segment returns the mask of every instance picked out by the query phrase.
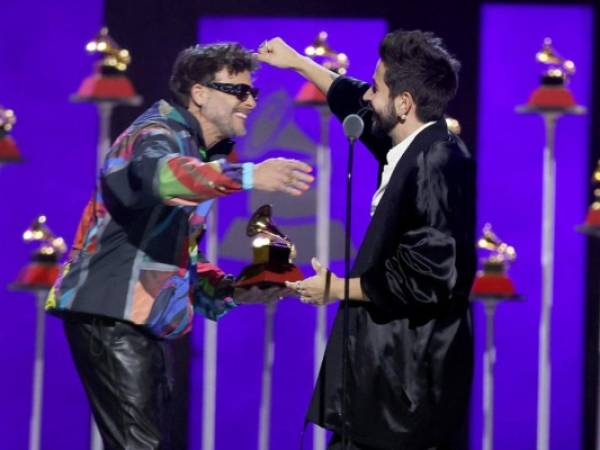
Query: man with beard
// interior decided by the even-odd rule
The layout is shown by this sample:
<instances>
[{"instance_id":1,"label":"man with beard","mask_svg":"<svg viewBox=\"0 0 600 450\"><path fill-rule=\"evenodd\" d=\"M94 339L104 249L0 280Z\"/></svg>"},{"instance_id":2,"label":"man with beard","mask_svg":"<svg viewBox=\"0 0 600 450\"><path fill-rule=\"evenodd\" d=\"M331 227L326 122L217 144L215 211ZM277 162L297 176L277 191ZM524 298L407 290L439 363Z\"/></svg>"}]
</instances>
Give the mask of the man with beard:
<instances>
[{"instance_id":1,"label":"man with beard","mask_svg":"<svg viewBox=\"0 0 600 450\"><path fill-rule=\"evenodd\" d=\"M364 113L365 131L361 138L380 164L380 183L372 202L372 219L355 261L349 282L349 340L347 349L346 384L342 387L343 323L342 307L337 314L306 419L334 432L329 449L349 449L454 450L466 448L466 429L472 372L472 337L468 298L475 269L474 226L474 167L466 149L446 127L444 111L457 90L459 65L433 34L419 31L396 31L383 38L371 86L352 78L339 76L299 54L278 38L263 42L258 58L277 67L293 69L317 85L327 96L330 108L340 120L352 113ZM321 305L344 297L344 279L334 276L313 258L314 277L288 285L295 289L303 302Z\"/></svg>"},{"instance_id":2,"label":"man with beard","mask_svg":"<svg viewBox=\"0 0 600 450\"><path fill-rule=\"evenodd\" d=\"M100 174L100 187L84 211L70 257L47 302L47 309L64 318L64 327L76 367L82 380L106 449L171 449L168 440L169 360L165 358L166 340L182 336L190 330L194 310L214 321L241 302L252 302L282 294L276 290L265 292L236 290L233 278L206 260L197 247L204 232L205 218L214 199L245 190L280 191L295 196L303 193L313 180L310 166L299 161L280 158L266 160L258 164L227 162L233 143L229 138L245 134L247 117L255 107L258 91L252 84L252 73L257 67L252 55L237 44L215 44L188 48L181 52L175 62L170 82L173 101L160 100L140 116L113 144Z\"/></svg>"}]
</instances>

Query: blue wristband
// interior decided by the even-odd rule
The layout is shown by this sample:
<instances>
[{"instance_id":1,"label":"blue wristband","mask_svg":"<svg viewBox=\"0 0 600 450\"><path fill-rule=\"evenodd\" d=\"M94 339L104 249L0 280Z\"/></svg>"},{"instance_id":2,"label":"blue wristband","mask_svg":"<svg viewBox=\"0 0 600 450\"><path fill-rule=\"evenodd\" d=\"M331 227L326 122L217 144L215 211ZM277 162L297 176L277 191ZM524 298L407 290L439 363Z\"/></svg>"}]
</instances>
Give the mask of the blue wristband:
<instances>
[{"instance_id":1,"label":"blue wristband","mask_svg":"<svg viewBox=\"0 0 600 450\"><path fill-rule=\"evenodd\" d=\"M253 180L254 163L242 163L242 186L244 190L249 190L254 187Z\"/></svg>"}]
</instances>

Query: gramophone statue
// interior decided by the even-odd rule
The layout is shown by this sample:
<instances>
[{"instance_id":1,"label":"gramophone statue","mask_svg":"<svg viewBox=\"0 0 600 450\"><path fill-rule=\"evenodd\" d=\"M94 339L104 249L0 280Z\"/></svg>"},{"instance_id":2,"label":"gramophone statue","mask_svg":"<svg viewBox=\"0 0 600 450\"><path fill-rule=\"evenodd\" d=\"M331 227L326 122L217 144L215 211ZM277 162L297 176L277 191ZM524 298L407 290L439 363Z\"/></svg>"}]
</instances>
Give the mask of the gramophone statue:
<instances>
[{"instance_id":1,"label":"gramophone statue","mask_svg":"<svg viewBox=\"0 0 600 450\"><path fill-rule=\"evenodd\" d=\"M516 108L518 113L539 115L544 121L545 141L543 155L542 229L541 255L540 260L542 271L541 300L541 311L539 325L539 366L537 420L537 450L549 450L551 395L551 329L554 288L554 245L556 181L556 159L555 155L556 127L558 119L565 115L583 115L587 110L582 106L577 104L567 85L569 79L575 72L575 64L559 55L552 46L552 41L546 37L542 50L536 54L536 60L547 67L542 76L541 83L532 93L527 103Z\"/></svg>"},{"instance_id":2,"label":"gramophone statue","mask_svg":"<svg viewBox=\"0 0 600 450\"><path fill-rule=\"evenodd\" d=\"M476 276L471 295L478 298L486 297L503 298L518 298L512 280L507 276L508 265L516 259L516 251L513 247L501 241L493 231L489 223L484 226L482 237L478 240L478 248L486 250L490 252L489 256L483 260L483 270L479 271Z\"/></svg>"},{"instance_id":3,"label":"gramophone statue","mask_svg":"<svg viewBox=\"0 0 600 450\"><path fill-rule=\"evenodd\" d=\"M35 350L33 366L32 393L32 400L29 435L29 450L39 450L41 446L42 414L44 370L44 350L45 316L44 304L49 291L59 275L59 260L66 250L66 245L63 239L53 234L46 224L46 216L40 215L35 219L30 227L23 233L23 240L28 243L33 242L38 242L42 245L33 252L30 263L23 268L18 275L16 281L9 286L13 290L30 291L36 294L36 319Z\"/></svg>"},{"instance_id":4,"label":"gramophone statue","mask_svg":"<svg viewBox=\"0 0 600 450\"><path fill-rule=\"evenodd\" d=\"M541 85L533 91L526 105L518 108L518 112L531 112L554 111L565 113L581 113L585 110L581 106L577 105L572 93L567 87L570 78L575 72L575 65L573 61L563 58L552 46L552 41L549 37L544 39L542 50L536 53L536 61L542 64L546 67L541 76Z\"/></svg>"},{"instance_id":5,"label":"gramophone statue","mask_svg":"<svg viewBox=\"0 0 600 450\"><path fill-rule=\"evenodd\" d=\"M130 80L124 74L132 59L127 49L120 48L108 33L108 29L104 26L95 38L87 43L86 50L91 54L101 54L101 59L97 61L94 73L83 80L77 92L72 98L73 101L128 100L135 103L140 101Z\"/></svg>"},{"instance_id":6,"label":"gramophone statue","mask_svg":"<svg viewBox=\"0 0 600 450\"><path fill-rule=\"evenodd\" d=\"M332 49L327 42L328 35L326 31L321 31L318 35L314 42L305 49L305 55L315 60L328 69L333 71L341 75L345 75L350 62L346 54L337 52ZM312 83L307 80L302 86L295 98L296 104L309 106L326 105L327 101L325 95Z\"/></svg>"},{"instance_id":7,"label":"gramophone statue","mask_svg":"<svg viewBox=\"0 0 600 450\"><path fill-rule=\"evenodd\" d=\"M63 238L54 235L46 224L46 216L40 215L34 220L32 224L23 234L23 240L28 243L33 242L40 242L41 246L32 253L31 259L30 263L21 270L11 288L15 290L45 290L50 289L58 277L59 269L58 261L66 251L66 245Z\"/></svg>"},{"instance_id":8,"label":"gramophone statue","mask_svg":"<svg viewBox=\"0 0 600 450\"><path fill-rule=\"evenodd\" d=\"M236 287L249 287L253 286L266 287L277 285L285 286L285 281L296 281L304 279L303 274L292 262L296 255L296 250L294 245L285 234L280 231L272 222L272 205L263 205L255 211L248 223L246 230L247 236L255 238L252 243L253 249L253 264L243 269L236 283Z\"/></svg>"},{"instance_id":9,"label":"gramophone statue","mask_svg":"<svg viewBox=\"0 0 600 450\"><path fill-rule=\"evenodd\" d=\"M516 259L516 251L513 247L501 241L493 231L489 223L484 226L482 237L478 240L478 248L489 251L490 255L483 260L483 269L477 273L470 299L482 302L486 320L486 335L485 350L483 360L483 395L482 401L484 420L482 443L482 450L493 450L494 436L494 368L497 355L495 344L494 319L498 304L504 301L517 300L522 298L515 293L515 289L507 273L509 263Z\"/></svg>"},{"instance_id":10,"label":"gramophone statue","mask_svg":"<svg viewBox=\"0 0 600 450\"><path fill-rule=\"evenodd\" d=\"M594 200L588 210L585 223L577 227L577 231L597 237L600 237L600 159L593 174L592 180Z\"/></svg>"},{"instance_id":11,"label":"gramophone statue","mask_svg":"<svg viewBox=\"0 0 600 450\"><path fill-rule=\"evenodd\" d=\"M142 102L142 97L137 95L131 82L125 74L131 59L129 51L119 47L109 34L107 28L103 27L95 38L87 43L86 50L92 54L98 54L102 57L96 62L94 73L83 80L76 94L71 96L70 100L74 102L83 102L94 103L98 106L99 118L99 130L97 150L97 160L96 171L99 172L111 143L111 119L113 110L117 106L139 106Z\"/></svg>"},{"instance_id":12,"label":"gramophone statue","mask_svg":"<svg viewBox=\"0 0 600 450\"><path fill-rule=\"evenodd\" d=\"M16 117L14 111L9 109L3 108L0 104L0 164L10 162L20 162L22 159L19 151L14 140L9 133L16 123Z\"/></svg>"}]
</instances>

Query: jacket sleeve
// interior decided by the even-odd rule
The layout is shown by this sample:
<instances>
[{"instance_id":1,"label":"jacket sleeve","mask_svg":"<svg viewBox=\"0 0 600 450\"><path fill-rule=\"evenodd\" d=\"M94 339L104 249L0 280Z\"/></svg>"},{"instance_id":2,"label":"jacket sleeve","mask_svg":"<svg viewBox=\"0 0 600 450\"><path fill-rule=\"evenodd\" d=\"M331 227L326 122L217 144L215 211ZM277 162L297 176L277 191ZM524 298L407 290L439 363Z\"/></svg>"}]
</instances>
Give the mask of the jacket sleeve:
<instances>
[{"instance_id":1,"label":"jacket sleeve","mask_svg":"<svg viewBox=\"0 0 600 450\"><path fill-rule=\"evenodd\" d=\"M419 156L414 175L416 186L415 201L419 226L405 233L400 237L399 244L391 256L370 268L361 277L361 285L367 297L381 309L400 313L413 312L436 306L447 306L457 280L457 238L460 249L464 249L465 236L472 236L465 228L471 225L467 223L474 197L471 181L474 177L471 160L462 155L457 146L449 146L444 143L437 143Z\"/></svg>"},{"instance_id":2,"label":"jacket sleeve","mask_svg":"<svg viewBox=\"0 0 600 450\"><path fill-rule=\"evenodd\" d=\"M357 113L368 105L361 99L369 87L368 83L349 77L338 77L332 84L328 92L327 97L328 103L333 114L341 121L348 115ZM361 113L365 126L364 131L360 139L374 156L382 166L385 164L387 151L392 147L390 139L386 136L378 136L372 132L372 112L364 109Z\"/></svg>"},{"instance_id":3,"label":"jacket sleeve","mask_svg":"<svg viewBox=\"0 0 600 450\"><path fill-rule=\"evenodd\" d=\"M234 164L222 159L205 163L198 158L180 155L177 139L172 130L160 125L149 125L116 143L116 150L111 151L102 170L100 181L105 200L112 196L124 208L145 208L159 203L193 205L209 199L252 188L253 163Z\"/></svg>"},{"instance_id":4,"label":"jacket sleeve","mask_svg":"<svg viewBox=\"0 0 600 450\"><path fill-rule=\"evenodd\" d=\"M232 309L236 307L233 297L234 289L234 276L226 274L218 267L207 260L203 255L198 253L199 260L196 264L196 270L192 285L192 301L194 310L208 319L215 321L219 319Z\"/></svg>"}]
</instances>

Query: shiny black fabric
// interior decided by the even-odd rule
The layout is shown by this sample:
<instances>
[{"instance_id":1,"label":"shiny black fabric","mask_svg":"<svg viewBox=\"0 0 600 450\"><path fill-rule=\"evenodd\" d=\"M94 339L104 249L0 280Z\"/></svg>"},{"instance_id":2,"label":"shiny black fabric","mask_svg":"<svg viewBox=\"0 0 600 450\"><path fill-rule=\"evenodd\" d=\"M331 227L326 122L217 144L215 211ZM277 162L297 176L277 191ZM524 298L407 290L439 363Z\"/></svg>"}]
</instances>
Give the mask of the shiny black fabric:
<instances>
[{"instance_id":1,"label":"shiny black fabric","mask_svg":"<svg viewBox=\"0 0 600 450\"><path fill-rule=\"evenodd\" d=\"M169 384L164 343L148 335L139 328L131 324L107 319L70 313L64 320L65 331L77 370L81 378L106 450L167 450L172 448L169 444L169 428L168 411L171 388Z\"/></svg>"},{"instance_id":2,"label":"shiny black fabric","mask_svg":"<svg viewBox=\"0 0 600 450\"><path fill-rule=\"evenodd\" d=\"M443 119L419 132L399 162L371 221L352 270L352 277L360 277L362 287L370 301L350 303L350 327L347 425L352 441L361 448L395 450L418 450L437 448L456 450L466 448L466 429L473 362L471 322L468 297L475 270L474 222L475 184L474 166L464 145L447 130ZM335 320L307 417L312 422L341 434L342 309ZM340 119L361 108L360 98L368 86L356 80L340 77L333 85L328 96L331 109ZM370 133L370 118L367 114L364 142L381 163L392 143Z\"/></svg>"}]
</instances>

